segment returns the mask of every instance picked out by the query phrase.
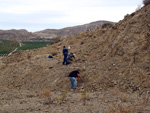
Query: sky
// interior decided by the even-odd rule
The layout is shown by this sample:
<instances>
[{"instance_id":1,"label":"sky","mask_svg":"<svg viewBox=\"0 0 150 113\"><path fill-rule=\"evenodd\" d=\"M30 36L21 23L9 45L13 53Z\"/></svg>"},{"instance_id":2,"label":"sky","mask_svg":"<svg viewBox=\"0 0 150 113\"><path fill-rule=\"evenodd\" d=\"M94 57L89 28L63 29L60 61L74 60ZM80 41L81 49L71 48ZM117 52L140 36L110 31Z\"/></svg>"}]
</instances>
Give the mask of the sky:
<instances>
[{"instance_id":1,"label":"sky","mask_svg":"<svg viewBox=\"0 0 150 113\"><path fill-rule=\"evenodd\" d=\"M2 30L17 29L25 29L29 31L29 32L33 32L42 30L47 29L59 29L67 27L71 27L73 26L86 24L92 22L103 20L115 22L117 22L123 19L125 15L130 14L136 11L136 9L143 6L142 1L143 0L0 0L0 29Z\"/></svg>"}]
</instances>

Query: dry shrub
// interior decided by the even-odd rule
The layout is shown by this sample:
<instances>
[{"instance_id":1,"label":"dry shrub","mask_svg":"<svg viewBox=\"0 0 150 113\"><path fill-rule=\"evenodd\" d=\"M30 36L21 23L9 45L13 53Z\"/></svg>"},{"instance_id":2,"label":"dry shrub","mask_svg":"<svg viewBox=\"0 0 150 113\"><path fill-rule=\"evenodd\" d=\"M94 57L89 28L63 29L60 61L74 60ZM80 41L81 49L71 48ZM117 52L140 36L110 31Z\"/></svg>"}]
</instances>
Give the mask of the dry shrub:
<instances>
[{"instance_id":1,"label":"dry shrub","mask_svg":"<svg viewBox=\"0 0 150 113\"><path fill-rule=\"evenodd\" d=\"M56 43L60 42L61 38L61 37L58 36L54 38L54 42Z\"/></svg>"},{"instance_id":2,"label":"dry shrub","mask_svg":"<svg viewBox=\"0 0 150 113\"><path fill-rule=\"evenodd\" d=\"M49 105L47 104L52 104L52 102L51 95L49 90L45 90L44 96L47 98L44 104Z\"/></svg>"},{"instance_id":3,"label":"dry shrub","mask_svg":"<svg viewBox=\"0 0 150 113\"><path fill-rule=\"evenodd\" d=\"M51 56L56 56L57 54L58 53L54 51L50 53L53 55Z\"/></svg>"},{"instance_id":4,"label":"dry shrub","mask_svg":"<svg viewBox=\"0 0 150 113\"><path fill-rule=\"evenodd\" d=\"M36 91L37 94L39 98L46 98L44 97L48 98L52 95L51 94L49 90L46 90L42 93Z\"/></svg>"},{"instance_id":5,"label":"dry shrub","mask_svg":"<svg viewBox=\"0 0 150 113\"><path fill-rule=\"evenodd\" d=\"M120 96L120 100L123 102L128 102L129 100L129 95L125 94L127 93L122 93Z\"/></svg>"},{"instance_id":6,"label":"dry shrub","mask_svg":"<svg viewBox=\"0 0 150 113\"><path fill-rule=\"evenodd\" d=\"M110 103L108 107L107 108L106 113L136 113L136 107L134 106L126 106L122 104L117 104L117 105L114 103Z\"/></svg>"},{"instance_id":7,"label":"dry shrub","mask_svg":"<svg viewBox=\"0 0 150 113\"><path fill-rule=\"evenodd\" d=\"M67 96L67 91L65 89L62 94L61 100L62 102L65 101L65 100Z\"/></svg>"},{"instance_id":8,"label":"dry shrub","mask_svg":"<svg viewBox=\"0 0 150 113\"><path fill-rule=\"evenodd\" d=\"M45 90L45 96L48 97L50 96L50 91L49 90Z\"/></svg>"},{"instance_id":9,"label":"dry shrub","mask_svg":"<svg viewBox=\"0 0 150 113\"><path fill-rule=\"evenodd\" d=\"M129 94L128 94L124 92L119 91L119 90L114 88L114 89L111 90L111 92L114 96L115 95L119 97L120 101L124 103L125 102L131 102L132 100L132 99Z\"/></svg>"},{"instance_id":10,"label":"dry shrub","mask_svg":"<svg viewBox=\"0 0 150 113\"><path fill-rule=\"evenodd\" d=\"M143 0L143 3L145 6L150 4L150 0Z\"/></svg>"},{"instance_id":11,"label":"dry shrub","mask_svg":"<svg viewBox=\"0 0 150 113\"><path fill-rule=\"evenodd\" d=\"M82 88L81 94L83 102L83 105L86 105L87 95L86 91L83 89Z\"/></svg>"},{"instance_id":12,"label":"dry shrub","mask_svg":"<svg viewBox=\"0 0 150 113\"><path fill-rule=\"evenodd\" d=\"M102 28L110 28L114 25L113 24L108 22L109 23L104 23L102 26Z\"/></svg>"},{"instance_id":13,"label":"dry shrub","mask_svg":"<svg viewBox=\"0 0 150 113\"><path fill-rule=\"evenodd\" d=\"M70 108L70 103L68 103L67 95L67 91L65 89L61 94L60 96L56 96L57 105L60 105L64 103L66 104L67 101L68 109L71 109ZM71 110L69 110L69 111L70 111Z\"/></svg>"}]
</instances>

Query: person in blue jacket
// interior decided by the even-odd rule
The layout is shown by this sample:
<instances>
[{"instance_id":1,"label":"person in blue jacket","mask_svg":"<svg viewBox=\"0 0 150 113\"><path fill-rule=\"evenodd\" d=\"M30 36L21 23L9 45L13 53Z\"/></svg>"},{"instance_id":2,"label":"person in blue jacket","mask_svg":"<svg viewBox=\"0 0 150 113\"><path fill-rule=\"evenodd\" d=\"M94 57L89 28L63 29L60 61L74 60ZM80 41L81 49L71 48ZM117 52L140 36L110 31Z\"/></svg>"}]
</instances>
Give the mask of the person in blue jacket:
<instances>
[{"instance_id":1,"label":"person in blue jacket","mask_svg":"<svg viewBox=\"0 0 150 113\"><path fill-rule=\"evenodd\" d=\"M68 49L66 49L65 45L63 48L63 52L62 50L64 58L63 61L63 65L67 64L66 65L68 64L67 59L68 53Z\"/></svg>"}]
</instances>

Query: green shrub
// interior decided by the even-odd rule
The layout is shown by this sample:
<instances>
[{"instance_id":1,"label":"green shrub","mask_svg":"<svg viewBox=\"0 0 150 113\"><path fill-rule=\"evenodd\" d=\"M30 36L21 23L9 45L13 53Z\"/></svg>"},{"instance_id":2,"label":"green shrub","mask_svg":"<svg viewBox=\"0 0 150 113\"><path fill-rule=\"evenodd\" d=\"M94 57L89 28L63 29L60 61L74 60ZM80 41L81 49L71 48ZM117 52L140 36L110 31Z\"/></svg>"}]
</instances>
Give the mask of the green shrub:
<instances>
[{"instance_id":1,"label":"green shrub","mask_svg":"<svg viewBox=\"0 0 150 113\"><path fill-rule=\"evenodd\" d=\"M56 43L60 41L61 37L57 36L58 37L54 38L54 42Z\"/></svg>"},{"instance_id":2,"label":"green shrub","mask_svg":"<svg viewBox=\"0 0 150 113\"><path fill-rule=\"evenodd\" d=\"M143 3L145 6L150 4L150 0L143 0Z\"/></svg>"}]
</instances>

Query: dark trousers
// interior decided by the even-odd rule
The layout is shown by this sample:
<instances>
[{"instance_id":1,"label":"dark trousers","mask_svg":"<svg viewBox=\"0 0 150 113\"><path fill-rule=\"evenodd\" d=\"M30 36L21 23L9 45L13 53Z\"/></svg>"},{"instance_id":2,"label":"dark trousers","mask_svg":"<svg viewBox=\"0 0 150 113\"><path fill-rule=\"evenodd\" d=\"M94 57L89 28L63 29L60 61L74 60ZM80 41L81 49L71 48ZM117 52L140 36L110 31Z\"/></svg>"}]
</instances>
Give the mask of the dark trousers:
<instances>
[{"instance_id":1,"label":"dark trousers","mask_svg":"<svg viewBox=\"0 0 150 113\"><path fill-rule=\"evenodd\" d=\"M64 54L63 64L64 66L66 62L66 66L68 64L67 59L68 54Z\"/></svg>"}]
</instances>

